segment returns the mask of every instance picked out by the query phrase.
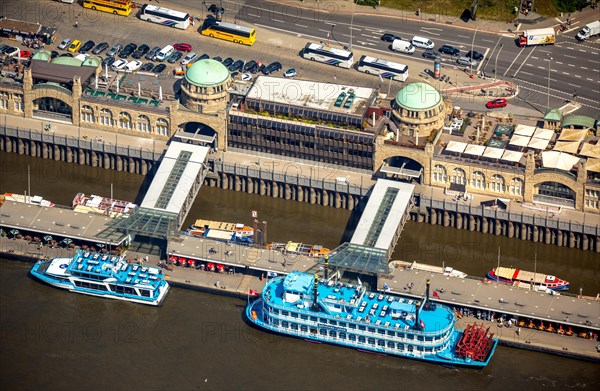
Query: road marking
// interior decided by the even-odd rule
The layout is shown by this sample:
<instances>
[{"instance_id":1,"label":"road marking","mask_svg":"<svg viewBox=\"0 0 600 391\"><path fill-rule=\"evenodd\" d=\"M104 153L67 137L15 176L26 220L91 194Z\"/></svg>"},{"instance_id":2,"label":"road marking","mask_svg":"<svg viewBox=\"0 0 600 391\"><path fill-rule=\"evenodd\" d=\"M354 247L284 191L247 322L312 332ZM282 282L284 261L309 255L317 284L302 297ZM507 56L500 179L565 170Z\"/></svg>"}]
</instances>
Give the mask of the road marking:
<instances>
[{"instance_id":1,"label":"road marking","mask_svg":"<svg viewBox=\"0 0 600 391\"><path fill-rule=\"evenodd\" d=\"M571 73L566 72L562 72L562 74L568 75Z\"/></svg>"},{"instance_id":2,"label":"road marking","mask_svg":"<svg viewBox=\"0 0 600 391\"><path fill-rule=\"evenodd\" d=\"M443 29L431 27L422 27L422 29L433 30L439 31L443 31Z\"/></svg>"},{"instance_id":3,"label":"road marking","mask_svg":"<svg viewBox=\"0 0 600 391\"><path fill-rule=\"evenodd\" d=\"M574 87L581 88L579 85L577 85L570 83L566 83L569 85Z\"/></svg>"},{"instance_id":4,"label":"road marking","mask_svg":"<svg viewBox=\"0 0 600 391\"><path fill-rule=\"evenodd\" d=\"M522 74L532 75L531 76L534 74L525 71L521 71Z\"/></svg>"},{"instance_id":5,"label":"road marking","mask_svg":"<svg viewBox=\"0 0 600 391\"><path fill-rule=\"evenodd\" d=\"M582 78L582 76L578 75L573 75L577 78Z\"/></svg>"},{"instance_id":6,"label":"road marking","mask_svg":"<svg viewBox=\"0 0 600 391\"><path fill-rule=\"evenodd\" d=\"M514 59L513 61L507 69L503 75L504 76L505 76L513 65L520 55L524 52L522 48Z\"/></svg>"},{"instance_id":7,"label":"road marking","mask_svg":"<svg viewBox=\"0 0 600 391\"><path fill-rule=\"evenodd\" d=\"M586 78L586 80L593 81L595 80L591 78Z\"/></svg>"},{"instance_id":8,"label":"road marking","mask_svg":"<svg viewBox=\"0 0 600 391\"><path fill-rule=\"evenodd\" d=\"M581 52L588 52L586 50L580 49L578 50Z\"/></svg>"},{"instance_id":9,"label":"road marking","mask_svg":"<svg viewBox=\"0 0 600 391\"><path fill-rule=\"evenodd\" d=\"M585 67L581 67L579 68L587 70L589 68Z\"/></svg>"},{"instance_id":10,"label":"road marking","mask_svg":"<svg viewBox=\"0 0 600 391\"><path fill-rule=\"evenodd\" d=\"M563 62L555 61L556 64L561 64L562 66Z\"/></svg>"},{"instance_id":11,"label":"road marking","mask_svg":"<svg viewBox=\"0 0 600 391\"><path fill-rule=\"evenodd\" d=\"M539 59L537 56L533 56L530 58L535 59L537 59L535 60Z\"/></svg>"},{"instance_id":12,"label":"road marking","mask_svg":"<svg viewBox=\"0 0 600 391\"><path fill-rule=\"evenodd\" d=\"M547 67L539 66L538 67L538 68L543 69L545 69ZM529 65L529 64L528 63L528 65Z\"/></svg>"},{"instance_id":13,"label":"road marking","mask_svg":"<svg viewBox=\"0 0 600 391\"><path fill-rule=\"evenodd\" d=\"M304 28L308 28L308 26L303 25L299 24L295 24L296 26Z\"/></svg>"},{"instance_id":14,"label":"road marking","mask_svg":"<svg viewBox=\"0 0 600 391\"><path fill-rule=\"evenodd\" d=\"M575 67L575 65L573 64L566 64L571 67Z\"/></svg>"},{"instance_id":15,"label":"road marking","mask_svg":"<svg viewBox=\"0 0 600 391\"><path fill-rule=\"evenodd\" d=\"M567 57L575 59L576 57L575 56L567 55L565 53L564 57Z\"/></svg>"},{"instance_id":16,"label":"road marking","mask_svg":"<svg viewBox=\"0 0 600 391\"><path fill-rule=\"evenodd\" d=\"M367 34L359 34L362 36L369 38L373 38L373 35Z\"/></svg>"},{"instance_id":17,"label":"road marking","mask_svg":"<svg viewBox=\"0 0 600 391\"><path fill-rule=\"evenodd\" d=\"M328 30L318 29L318 31L327 32L325 33L330 33L331 31L332 30ZM287 31L286 29L285 31Z\"/></svg>"},{"instance_id":18,"label":"road marking","mask_svg":"<svg viewBox=\"0 0 600 391\"><path fill-rule=\"evenodd\" d=\"M283 20L275 19L273 17L272 21L279 23L285 23Z\"/></svg>"},{"instance_id":19,"label":"road marking","mask_svg":"<svg viewBox=\"0 0 600 391\"><path fill-rule=\"evenodd\" d=\"M258 15L248 13L247 15L253 17L260 18L260 16Z\"/></svg>"},{"instance_id":20,"label":"road marking","mask_svg":"<svg viewBox=\"0 0 600 391\"><path fill-rule=\"evenodd\" d=\"M362 30L361 28L351 27L348 28L352 30L356 30L358 31ZM370 29L369 30L376 32L378 31Z\"/></svg>"},{"instance_id":21,"label":"road marking","mask_svg":"<svg viewBox=\"0 0 600 391\"><path fill-rule=\"evenodd\" d=\"M483 39L481 40L485 42L489 42L493 43L494 41L493 40Z\"/></svg>"},{"instance_id":22,"label":"road marking","mask_svg":"<svg viewBox=\"0 0 600 391\"><path fill-rule=\"evenodd\" d=\"M471 39L472 37L467 36L463 35L457 35L457 36L462 38Z\"/></svg>"},{"instance_id":23,"label":"road marking","mask_svg":"<svg viewBox=\"0 0 600 391\"><path fill-rule=\"evenodd\" d=\"M519 72L523 65L527 62L529 58L534 52L536 48L535 48L531 50L531 51L525 59L521 65L518 69L513 75L512 77L515 77Z\"/></svg>"},{"instance_id":24,"label":"road marking","mask_svg":"<svg viewBox=\"0 0 600 391\"><path fill-rule=\"evenodd\" d=\"M436 33L435 33L428 31L424 30L424 28L421 28L420 32L421 31L422 31L428 34L428 35L432 35L439 36L442 34Z\"/></svg>"}]
</instances>

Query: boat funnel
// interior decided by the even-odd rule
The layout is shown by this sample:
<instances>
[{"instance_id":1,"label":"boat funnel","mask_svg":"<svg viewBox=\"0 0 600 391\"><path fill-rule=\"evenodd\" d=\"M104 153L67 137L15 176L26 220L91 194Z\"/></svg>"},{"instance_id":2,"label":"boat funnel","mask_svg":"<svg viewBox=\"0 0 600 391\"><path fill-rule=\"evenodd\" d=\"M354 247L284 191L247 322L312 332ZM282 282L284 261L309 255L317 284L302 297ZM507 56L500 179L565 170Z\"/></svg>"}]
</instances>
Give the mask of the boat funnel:
<instances>
[{"instance_id":1,"label":"boat funnel","mask_svg":"<svg viewBox=\"0 0 600 391\"><path fill-rule=\"evenodd\" d=\"M318 298L318 275L316 272L314 275L313 290L313 294L314 298L313 303L313 310L318 310L318 306L317 302Z\"/></svg>"}]
</instances>

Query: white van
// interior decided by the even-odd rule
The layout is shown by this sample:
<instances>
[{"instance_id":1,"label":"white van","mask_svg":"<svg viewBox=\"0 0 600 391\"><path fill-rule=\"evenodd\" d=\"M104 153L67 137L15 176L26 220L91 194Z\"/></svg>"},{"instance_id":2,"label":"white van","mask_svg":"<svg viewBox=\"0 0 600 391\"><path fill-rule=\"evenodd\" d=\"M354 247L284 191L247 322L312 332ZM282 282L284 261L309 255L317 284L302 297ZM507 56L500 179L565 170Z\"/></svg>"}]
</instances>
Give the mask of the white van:
<instances>
[{"instance_id":1,"label":"white van","mask_svg":"<svg viewBox=\"0 0 600 391\"><path fill-rule=\"evenodd\" d=\"M412 55L415 51L415 47L411 44L411 42L405 40L395 39L392 43L392 50L398 52Z\"/></svg>"},{"instance_id":2,"label":"white van","mask_svg":"<svg viewBox=\"0 0 600 391\"><path fill-rule=\"evenodd\" d=\"M169 45L167 45L156 54L155 59L157 61L163 61L169 57L173 54L175 50L173 46Z\"/></svg>"},{"instance_id":3,"label":"white van","mask_svg":"<svg viewBox=\"0 0 600 391\"><path fill-rule=\"evenodd\" d=\"M434 43L430 40L426 38L417 36L414 36L411 42L415 47L417 47L425 49L433 49L434 47Z\"/></svg>"}]
</instances>

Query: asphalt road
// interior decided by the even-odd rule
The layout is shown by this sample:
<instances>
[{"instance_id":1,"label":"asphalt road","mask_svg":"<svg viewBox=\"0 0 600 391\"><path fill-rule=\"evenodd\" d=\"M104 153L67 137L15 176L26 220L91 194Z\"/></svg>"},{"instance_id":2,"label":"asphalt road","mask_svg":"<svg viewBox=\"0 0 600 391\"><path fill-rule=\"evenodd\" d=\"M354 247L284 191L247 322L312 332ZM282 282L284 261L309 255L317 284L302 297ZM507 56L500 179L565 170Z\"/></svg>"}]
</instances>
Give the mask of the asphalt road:
<instances>
[{"instance_id":1,"label":"asphalt road","mask_svg":"<svg viewBox=\"0 0 600 391\"><path fill-rule=\"evenodd\" d=\"M420 57L423 50L419 49L412 57L391 52L389 43L381 41L380 37L386 31L410 40L414 35L424 36L435 42L437 48L446 43L458 47L463 55L471 49L484 53L486 59L477 67L490 76L494 75L518 83L521 88L523 101L542 112L546 107L549 96L551 107L559 107L576 96L576 101L582 106L578 113L596 116L600 101L600 43L598 39L579 43L574 37L579 28L558 37L555 45L519 48L511 34L499 35L461 29L448 25L433 25L399 18L357 15L337 12L335 3L324 4L322 11L295 9L295 2L284 4L254 1L242 2L222 1L226 9L225 20L246 22L261 27L304 36L314 40L331 41L333 45L346 46L356 49L366 49L380 53L386 59L421 62L425 66L432 62ZM455 59L443 54L443 62L449 68L455 67ZM172 3L183 2L183 0L176 0Z\"/></svg>"}]
</instances>

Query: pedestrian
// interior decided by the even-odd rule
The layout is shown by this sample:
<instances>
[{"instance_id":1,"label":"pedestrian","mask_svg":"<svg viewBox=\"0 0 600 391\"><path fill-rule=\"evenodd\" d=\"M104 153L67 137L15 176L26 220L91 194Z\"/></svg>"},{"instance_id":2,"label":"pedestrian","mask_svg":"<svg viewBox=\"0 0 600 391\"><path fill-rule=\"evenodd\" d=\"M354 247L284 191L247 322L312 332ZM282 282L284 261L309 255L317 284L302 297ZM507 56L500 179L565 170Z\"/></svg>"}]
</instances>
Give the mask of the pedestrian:
<instances>
[{"instance_id":1,"label":"pedestrian","mask_svg":"<svg viewBox=\"0 0 600 391\"><path fill-rule=\"evenodd\" d=\"M337 78L337 77L334 73L333 78L335 81Z\"/></svg>"},{"instance_id":2,"label":"pedestrian","mask_svg":"<svg viewBox=\"0 0 600 391\"><path fill-rule=\"evenodd\" d=\"M420 8L418 8L416 14L418 16L420 16Z\"/></svg>"},{"instance_id":3,"label":"pedestrian","mask_svg":"<svg viewBox=\"0 0 600 391\"><path fill-rule=\"evenodd\" d=\"M78 28L78 21L75 21L74 26L76 28Z\"/></svg>"}]
</instances>

